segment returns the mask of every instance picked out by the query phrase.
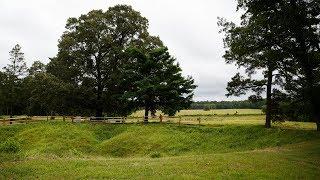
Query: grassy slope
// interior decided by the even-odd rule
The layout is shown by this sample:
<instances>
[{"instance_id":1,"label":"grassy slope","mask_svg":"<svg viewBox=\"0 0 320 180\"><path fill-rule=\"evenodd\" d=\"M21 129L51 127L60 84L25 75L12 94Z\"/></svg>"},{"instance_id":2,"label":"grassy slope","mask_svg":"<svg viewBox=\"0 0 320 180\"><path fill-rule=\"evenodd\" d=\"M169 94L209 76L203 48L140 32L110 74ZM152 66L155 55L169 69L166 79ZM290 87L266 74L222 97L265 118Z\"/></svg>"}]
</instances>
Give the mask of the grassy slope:
<instances>
[{"instance_id":1,"label":"grassy slope","mask_svg":"<svg viewBox=\"0 0 320 180\"><path fill-rule=\"evenodd\" d=\"M264 151L239 152L219 154L197 155L174 157L168 157L156 159L144 158L68 158L34 158L22 161L18 163L5 163L1 166L0 177L25 177L23 178L37 177L54 179L67 178L80 178L84 179L91 178L134 178L138 179L145 178L153 179L158 178L173 179L193 179L224 178L261 179L317 179L320 175L320 155L319 151L320 145L319 141L306 143L279 149L269 149Z\"/></svg>"},{"instance_id":2,"label":"grassy slope","mask_svg":"<svg viewBox=\"0 0 320 180\"><path fill-rule=\"evenodd\" d=\"M109 177L136 178L143 178L155 176L165 178L196 178L219 177L252 177L268 178L281 177L285 178L292 177L298 178L302 177L315 178L320 176L320 148L319 133L312 131L275 128L268 130L259 125L194 126L161 125L157 124L145 125L104 125L57 123L39 123L35 124L0 127L0 149L8 152L7 146L21 150L16 153L0 153L0 178L18 177L67 178ZM150 157L161 157L155 159Z\"/></svg>"}]
</instances>

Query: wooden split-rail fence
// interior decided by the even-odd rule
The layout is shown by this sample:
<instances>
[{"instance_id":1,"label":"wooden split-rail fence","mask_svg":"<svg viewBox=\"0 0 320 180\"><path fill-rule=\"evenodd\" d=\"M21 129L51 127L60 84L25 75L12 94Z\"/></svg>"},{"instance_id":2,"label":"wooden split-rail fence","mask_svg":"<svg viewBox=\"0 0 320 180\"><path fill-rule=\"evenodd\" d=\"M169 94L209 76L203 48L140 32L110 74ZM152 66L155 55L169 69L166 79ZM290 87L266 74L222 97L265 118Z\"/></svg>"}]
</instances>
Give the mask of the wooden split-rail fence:
<instances>
[{"instance_id":1,"label":"wooden split-rail fence","mask_svg":"<svg viewBox=\"0 0 320 180\"><path fill-rule=\"evenodd\" d=\"M33 122L34 120L30 117L17 117L15 118L10 118L0 119L0 124L9 124L24 123Z\"/></svg>"},{"instance_id":2,"label":"wooden split-rail fence","mask_svg":"<svg viewBox=\"0 0 320 180\"><path fill-rule=\"evenodd\" d=\"M153 122L168 123L188 124L201 124L201 118L194 119L189 121L184 119L183 123L182 121L182 117L184 116L165 116L159 115L161 116L136 117L130 117L132 116L126 117L93 117L71 116L33 116L31 117L27 116L23 117L19 117L0 119L0 125L22 124L26 124L34 122L48 121L52 122L57 121L67 121L75 123L87 122L96 123L118 124L133 123L142 123L147 121L153 123Z\"/></svg>"}]
</instances>

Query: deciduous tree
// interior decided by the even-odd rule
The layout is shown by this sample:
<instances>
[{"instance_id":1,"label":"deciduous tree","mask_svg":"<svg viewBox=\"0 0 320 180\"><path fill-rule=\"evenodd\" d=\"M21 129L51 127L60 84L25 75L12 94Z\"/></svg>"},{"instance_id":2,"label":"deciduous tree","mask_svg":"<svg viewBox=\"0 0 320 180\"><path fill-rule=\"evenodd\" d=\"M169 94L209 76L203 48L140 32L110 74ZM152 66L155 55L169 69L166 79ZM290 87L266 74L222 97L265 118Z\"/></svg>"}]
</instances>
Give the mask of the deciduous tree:
<instances>
[{"instance_id":1,"label":"deciduous tree","mask_svg":"<svg viewBox=\"0 0 320 180\"><path fill-rule=\"evenodd\" d=\"M141 39L147 35L148 22L146 18L142 17L140 13L134 10L130 6L122 5L118 5L110 8L105 12L101 10L94 10L77 18L70 18L67 23L66 28L66 32L63 34L59 43L59 52L56 58L53 58L48 67L48 72L72 84L80 89L84 89L93 93L92 101L87 104L94 104L93 106L96 110L96 116L101 117L103 112L111 113L116 109L112 109L117 105L117 94L122 94L121 79L119 79L121 72L121 68L126 60L123 56L125 49L132 44L138 43Z\"/></svg>"}]
</instances>

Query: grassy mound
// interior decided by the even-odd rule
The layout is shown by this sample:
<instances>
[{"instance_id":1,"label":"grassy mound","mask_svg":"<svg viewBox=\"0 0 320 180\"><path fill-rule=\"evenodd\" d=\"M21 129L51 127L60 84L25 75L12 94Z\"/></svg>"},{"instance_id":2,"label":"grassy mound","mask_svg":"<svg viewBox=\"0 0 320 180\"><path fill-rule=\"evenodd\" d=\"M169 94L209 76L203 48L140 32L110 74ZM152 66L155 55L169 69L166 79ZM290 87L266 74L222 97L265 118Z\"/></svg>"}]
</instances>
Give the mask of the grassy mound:
<instances>
[{"instance_id":1,"label":"grassy mound","mask_svg":"<svg viewBox=\"0 0 320 180\"><path fill-rule=\"evenodd\" d=\"M180 126L172 124L160 124L138 125L134 124L120 125L85 124L57 123L49 123L48 122L24 125L0 126L0 179L32 179L36 178L45 179L99 179L103 178L112 179L117 178L126 179L216 179L317 179L320 175L320 133L311 130L283 129L279 127L267 129L260 125L237 125L231 124L227 125L189 126Z\"/></svg>"},{"instance_id":2,"label":"grassy mound","mask_svg":"<svg viewBox=\"0 0 320 180\"><path fill-rule=\"evenodd\" d=\"M189 155L210 154L251 150L279 146L311 140L320 138L319 133L312 131L306 131L275 128L269 130L257 125L238 126L234 125L218 126L183 126L162 124L138 125L133 124L123 125L80 124L62 123L41 123L25 125L9 126L0 127L0 152L5 153L19 153L28 156L41 156L78 157L96 156L109 157L159 157Z\"/></svg>"}]
</instances>

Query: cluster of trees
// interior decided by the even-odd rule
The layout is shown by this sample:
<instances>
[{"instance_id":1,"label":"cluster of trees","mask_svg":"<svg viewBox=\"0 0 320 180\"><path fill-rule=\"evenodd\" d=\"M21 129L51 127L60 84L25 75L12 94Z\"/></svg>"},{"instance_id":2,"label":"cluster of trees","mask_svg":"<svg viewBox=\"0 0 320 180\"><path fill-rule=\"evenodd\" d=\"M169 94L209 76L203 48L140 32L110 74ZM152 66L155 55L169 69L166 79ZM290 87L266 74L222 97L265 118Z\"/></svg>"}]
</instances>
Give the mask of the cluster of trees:
<instances>
[{"instance_id":1,"label":"cluster of trees","mask_svg":"<svg viewBox=\"0 0 320 180\"><path fill-rule=\"evenodd\" d=\"M228 96L233 95L239 96L249 91L257 92L251 97L252 101L261 99L261 93L266 91L266 128L271 127L271 121L290 117L295 118L301 115L317 123L317 129L320 130L320 25L320 0L238 0L238 10L244 12L241 18L241 24L237 25L220 18L219 24L225 35L224 39L226 51L224 57L227 63L234 63L241 68L246 69L246 75L236 74L228 84ZM263 72L263 77L259 79L252 77L257 72Z\"/></svg>"},{"instance_id":2,"label":"cluster of trees","mask_svg":"<svg viewBox=\"0 0 320 180\"><path fill-rule=\"evenodd\" d=\"M206 110L215 109L263 109L263 108L265 104L265 100L262 100L257 102L253 102L249 100L245 100L241 101L205 101L193 102L190 107L190 109L202 109Z\"/></svg>"},{"instance_id":3,"label":"cluster of trees","mask_svg":"<svg viewBox=\"0 0 320 180\"><path fill-rule=\"evenodd\" d=\"M190 106L193 95L193 91L196 87L192 78L182 76L181 69L162 42L159 37L151 36L148 32L148 20L129 6L123 5L117 5L105 11L99 10L94 10L77 18L70 18L66 25L66 30L61 37L58 47L58 54L46 66L37 60L29 69L25 63L23 54L19 45L15 46L10 53L10 63L0 73L0 111L4 114L21 114L44 115L55 113L63 115L72 114L101 116L106 115L114 116L130 114L134 110L145 108L145 117L157 110L161 110L167 114L172 115L178 111ZM237 25L221 18L218 23L225 36L224 40L226 51L224 57L227 63L234 63L240 68L245 69L245 75L238 73L232 78L227 87L227 96L240 96L250 91L256 93L248 99L258 106L261 102L266 102L266 128L271 127L271 121L291 118L296 120L300 118L309 119L317 123L317 129L320 129L320 0L238 0L238 10L244 12L241 18L241 24ZM252 76L258 72L262 72L263 77ZM266 91L266 99L261 98Z\"/></svg>"},{"instance_id":4,"label":"cluster of trees","mask_svg":"<svg viewBox=\"0 0 320 180\"><path fill-rule=\"evenodd\" d=\"M196 87L192 78L182 76L180 67L175 58L171 56L159 37L151 36L148 32L148 20L130 6L122 5L116 5L106 11L94 10L77 18L71 18L67 21L66 30L61 37L58 46L58 55L50 60L47 66L36 60L31 67L27 68L19 44L10 52L11 62L0 74L0 109L2 113L13 115L18 114L45 115L52 114L69 115L73 114L82 115L94 115L99 118L105 115L114 116L125 116L138 109L144 108L147 116L157 110L161 110L167 114L173 115L178 111L190 106L193 95L193 91Z\"/></svg>"}]
</instances>

